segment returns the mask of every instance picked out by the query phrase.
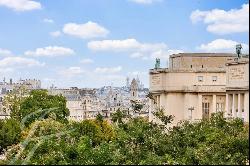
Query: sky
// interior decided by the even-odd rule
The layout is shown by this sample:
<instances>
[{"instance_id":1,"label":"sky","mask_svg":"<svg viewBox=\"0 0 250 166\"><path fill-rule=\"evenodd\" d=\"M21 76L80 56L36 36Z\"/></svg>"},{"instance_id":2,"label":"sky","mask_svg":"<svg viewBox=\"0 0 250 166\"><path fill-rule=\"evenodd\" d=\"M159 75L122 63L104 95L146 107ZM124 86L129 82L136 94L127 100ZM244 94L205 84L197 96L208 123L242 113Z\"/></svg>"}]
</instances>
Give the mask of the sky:
<instances>
[{"instance_id":1,"label":"sky","mask_svg":"<svg viewBox=\"0 0 250 166\"><path fill-rule=\"evenodd\" d=\"M218 52L235 53L235 45L240 42L243 47L243 53L249 54L249 1L243 0L140 0L0 0L0 82L3 78L15 80L33 78L42 80L42 87L47 88L53 84L61 88L75 87L84 88L97 88L103 86L126 86L126 76L132 79L138 76L145 86L149 87L149 69L154 68L155 58L161 58L161 67L168 67L168 58L171 54L187 52Z\"/></svg>"}]
</instances>

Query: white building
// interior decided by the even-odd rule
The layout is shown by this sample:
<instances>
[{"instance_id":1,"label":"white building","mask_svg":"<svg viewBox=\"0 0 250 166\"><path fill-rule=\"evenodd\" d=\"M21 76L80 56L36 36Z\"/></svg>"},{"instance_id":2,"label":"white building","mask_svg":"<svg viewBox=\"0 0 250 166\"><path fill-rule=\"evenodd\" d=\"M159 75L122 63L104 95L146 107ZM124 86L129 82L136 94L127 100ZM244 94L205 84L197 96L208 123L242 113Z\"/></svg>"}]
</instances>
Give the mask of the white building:
<instances>
[{"instance_id":1,"label":"white building","mask_svg":"<svg viewBox=\"0 0 250 166\"><path fill-rule=\"evenodd\" d=\"M180 53L182 54L170 55L169 68L151 69L150 72L150 91L155 99L151 101L152 111L156 108L164 108L166 115L175 115L173 125L175 125L182 120L187 120L194 121L210 117L212 113L221 112L226 112L226 75L227 69L225 65L229 59L234 59L235 55L231 54L217 53ZM149 120L157 121L151 111Z\"/></svg>"}]
</instances>

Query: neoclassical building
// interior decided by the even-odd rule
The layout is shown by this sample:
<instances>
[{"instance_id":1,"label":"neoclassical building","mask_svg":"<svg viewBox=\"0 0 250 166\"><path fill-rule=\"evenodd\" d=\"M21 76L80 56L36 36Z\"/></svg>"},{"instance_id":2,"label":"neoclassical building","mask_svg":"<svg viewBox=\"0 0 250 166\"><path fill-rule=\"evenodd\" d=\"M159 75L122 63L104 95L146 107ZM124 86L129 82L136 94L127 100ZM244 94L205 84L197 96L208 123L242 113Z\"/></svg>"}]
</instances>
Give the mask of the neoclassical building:
<instances>
[{"instance_id":1,"label":"neoclassical building","mask_svg":"<svg viewBox=\"0 0 250 166\"><path fill-rule=\"evenodd\" d=\"M213 112L227 112L227 101L226 89L227 79L227 70L231 67L226 67L226 63L229 61L234 61L236 56L234 54L218 53L181 53L177 54L171 55L169 59L169 68L159 68L151 69L149 73L150 75L150 91L154 98L151 102L151 110L149 120L157 121L157 120L152 113L156 108L163 108L166 114L175 116L173 125L175 125L182 120L196 121L205 118L209 118ZM248 110L243 110L247 112Z\"/></svg>"},{"instance_id":2,"label":"neoclassical building","mask_svg":"<svg viewBox=\"0 0 250 166\"><path fill-rule=\"evenodd\" d=\"M239 58L241 59L236 58L236 59L229 61L226 65L227 72L226 73L226 108L227 116L230 117L237 117L241 118L245 121L249 122L249 59L247 58Z\"/></svg>"}]
</instances>

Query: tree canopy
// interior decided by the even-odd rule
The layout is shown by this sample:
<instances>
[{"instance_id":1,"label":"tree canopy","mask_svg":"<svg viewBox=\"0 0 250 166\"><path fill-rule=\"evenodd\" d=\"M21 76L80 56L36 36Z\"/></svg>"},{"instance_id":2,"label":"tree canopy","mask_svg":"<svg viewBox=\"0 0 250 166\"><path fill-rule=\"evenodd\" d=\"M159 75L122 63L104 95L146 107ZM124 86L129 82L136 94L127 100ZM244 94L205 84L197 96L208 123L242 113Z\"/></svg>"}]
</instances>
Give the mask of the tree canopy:
<instances>
[{"instance_id":1,"label":"tree canopy","mask_svg":"<svg viewBox=\"0 0 250 166\"><path fill-rule=\"evenodd\" d=\"M38 109L47 109L57 107L61 109L61 112L53 112L41 118L36 113L29 122L22 128L18 127L21 122L12 117L10 119L0 121L0 144L1 148L7 150L5 153L6 158L0 162L0 164L51 164L56 165L65 164L69 165L73 164L80 165L89 164L97 165L101 164L114 165L122 164L135 165L156 164L183 165L211 165L209 164L244 165L249 161L249 126L240 119L234 119L228 120L224 118L222 113L213 114L210 119L197 122L192 122L185 121L174 127L167 130L162 125L167 125L172 122L173 116L165 115L163 110L156 111L155 114L163 123L159 125L140 117L124 119L127 116L119 109L112 117L112 122L107 121L99 114L96 119L77 121L71 121L65 123L68 111L65 107L65 99L61 96L55 97L48 95L46 91L33 91L30 96L26 97L20 104L21 115L24 117L34 112Z\"/></svg>"}]
</instances>

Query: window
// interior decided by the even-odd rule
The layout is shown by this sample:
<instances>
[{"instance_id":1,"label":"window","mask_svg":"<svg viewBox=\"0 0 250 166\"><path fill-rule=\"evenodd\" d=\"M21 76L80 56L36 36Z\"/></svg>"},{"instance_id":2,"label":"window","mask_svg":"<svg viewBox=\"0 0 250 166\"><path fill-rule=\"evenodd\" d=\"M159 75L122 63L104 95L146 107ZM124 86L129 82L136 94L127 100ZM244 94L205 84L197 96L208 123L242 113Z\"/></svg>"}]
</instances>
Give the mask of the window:
<instances>
[{"instance_id":1,"label":"window","mask_svg":"<svg viewBox=\"0 0 250 166\"><path fill-rule=\"evenodd\" d=\"M192 68L192 64L190 67Z\"/></svg>"},{"instance_id":2,"label":"window","mask_svg":"<svg viewBox=\"0 0 250 166\"><path fill-rule=\"evenodd\" d=\"M203 119L208 119L209 117L209 103L202 103Z\"/></svg>"},{"instance_id":3,"label":"window","mask_svg":"<svg viewBox=\"0 0 250 166\"><path fill-rule=\"evenodd\" d=\"M242 112L244 112L244 109L242 109Z\"/></svg>"},{"instance_id":4,"label":"window","mask_svg":"<svg viewBox=\"0 0 250 166\"><path fill-rule=\"evenodd\" d=\"M203 76L198 76L198 81L201 82L203 81Z\"/></svg>"},{"instance_id":5,"label":"window","mask_svg":"<svg viewBox=\"0 0 250 166\"><path fill-rule=\"evenodd\" d=\"M217 81L217 76L212 76L212 80L213 82Z\"/></svg>"},{"instance_id":6,"label":"window","mask_svg":"<svg viewBox=\"0 0 250 166\"><path fill-rule=\"evenodd\" d=\"M216 112L223 112L223 103L216 103Z\"/></svg>"},{"instance_id":7,"label":"window","mask_svg":"<svg viewBox=\"0 0 250 166\"><path fill-rule=\"evenodd\" d=\"M202 67L203 69L203 64Z\"/></svg>"}]
</instances>

